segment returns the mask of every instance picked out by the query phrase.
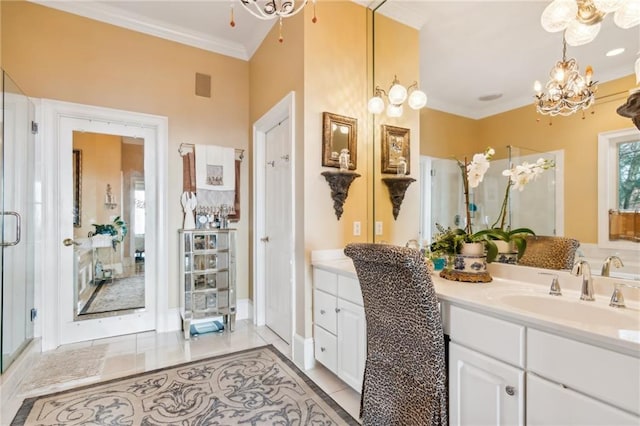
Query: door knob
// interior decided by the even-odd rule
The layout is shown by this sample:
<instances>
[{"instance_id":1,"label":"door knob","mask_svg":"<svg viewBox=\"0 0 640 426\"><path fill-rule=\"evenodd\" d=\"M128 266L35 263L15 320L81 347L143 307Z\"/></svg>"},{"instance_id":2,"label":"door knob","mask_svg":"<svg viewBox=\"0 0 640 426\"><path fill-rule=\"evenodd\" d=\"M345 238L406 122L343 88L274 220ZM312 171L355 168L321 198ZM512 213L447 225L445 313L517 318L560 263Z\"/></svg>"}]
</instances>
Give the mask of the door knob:
<instances>
[{"instance_id":1,"label":"door knob","mask_svg":"<svg viewBox=\"0 0 640 426\"><path fill-rule=\"evenodd\" d=\"M261 237L260 241L265 242L269 242L269 237L267 236L262 238Z\"/></svg>"},{"instance_id":2,"label":"door knob","mask_svg":"<svg viewBox=\"0 0 640 426\"><path fill-rule=\"evenodd\" d=\"M80 245L81 244L77 242L70 238L67 238L63 240L63 245L68 246L76 245Z\"/></svg>"},{"instance_id":3,"label":"door knob","mask_svg":"<svg viewBox=\"0 0 640 426\"><path fill-rule=\"evenodd\" d=\"M512 396L515 394L515 388L512 386L506 386L505 389L505 393L506 391L507 395Z\"/></svg>"}]
</instances>

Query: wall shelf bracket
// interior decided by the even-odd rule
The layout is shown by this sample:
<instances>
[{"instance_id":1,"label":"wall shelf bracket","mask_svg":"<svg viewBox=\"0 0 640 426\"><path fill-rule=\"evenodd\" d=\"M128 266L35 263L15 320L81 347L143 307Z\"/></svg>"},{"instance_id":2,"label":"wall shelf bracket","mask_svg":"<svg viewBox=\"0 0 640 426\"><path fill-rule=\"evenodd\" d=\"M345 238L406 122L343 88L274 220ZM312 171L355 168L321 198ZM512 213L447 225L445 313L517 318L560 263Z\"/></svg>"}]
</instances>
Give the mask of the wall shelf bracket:
<instances>
[{"instance_id":1,"label":"wall shelf bracket","mask_svg":"<svg viewBox=\"0 0 640 426\"><path fill-rule=\"evenodd\" d=\"M349 171L326 171L321 173L325 178L329 184L331 191L331 196L334 202L334 208L337 219L339 220L343 212L343 206L348 194L348 190L352 182L361 175L357 173Z\"/></svg>"},{"instance_id":2,"label":"wall shelf bracket","mask_svg":"<svg viewBox=\"0 0 640 426\"><path fill-rule=\"evenodd\" d=\"M416 181L416 179L406 176L397 176L395 177L390 177L382 178L382 181L385 183L389 190L390 199L392 203L393 207L393 212L394 220L397 220L401 205L405 195L406 191L410 184Z\"/></svg>"}]
</instances>

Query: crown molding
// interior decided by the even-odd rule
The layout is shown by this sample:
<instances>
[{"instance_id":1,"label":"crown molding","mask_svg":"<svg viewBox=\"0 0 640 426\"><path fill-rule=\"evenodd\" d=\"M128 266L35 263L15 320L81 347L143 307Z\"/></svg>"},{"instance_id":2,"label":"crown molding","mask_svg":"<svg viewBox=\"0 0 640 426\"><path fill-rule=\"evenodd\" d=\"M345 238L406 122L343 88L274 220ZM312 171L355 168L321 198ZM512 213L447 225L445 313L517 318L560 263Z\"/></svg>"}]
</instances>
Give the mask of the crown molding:
<instances>
[{"instance_id":1,"label":"crown molding","mask_svg":"<svg viewBox=\"0 0 640 426\"><path fill-rule=\"evenodd\" d=\"M250 56L246 48L241 43L235 43L181 27L170 25L164 22L156 21L131 13L125 13L121 10L110 6L94 2L78 1L61 1L29 0L30 2L51 8L107 23L139 32L212 52L244 60L249 60Z\"/></svg>"}]
</instances>

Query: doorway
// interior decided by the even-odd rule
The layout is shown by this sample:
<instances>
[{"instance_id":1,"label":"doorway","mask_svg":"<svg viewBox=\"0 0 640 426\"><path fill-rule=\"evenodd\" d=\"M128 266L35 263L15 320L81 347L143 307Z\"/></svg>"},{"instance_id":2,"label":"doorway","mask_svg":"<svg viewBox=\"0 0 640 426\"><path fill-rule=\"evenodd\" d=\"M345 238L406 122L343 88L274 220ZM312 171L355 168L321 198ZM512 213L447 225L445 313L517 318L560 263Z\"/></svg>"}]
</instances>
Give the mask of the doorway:
<instances>
[{"instance_id":1,"label":"doorway","mask_svg":"<svg viewBox=\"0 0 640 426\"><path fill-rule=\"evenodd\" d=\"M164 331L168 329L167 251L166 206L167 180L167 118L151 115L48 100L42 100L44 178L43 189L52 217L45 221L44 243L41 248L43 252L43 268L52 279L42 290L43 300L60 300L57 305L43 304L43 350L53 349L58 345L150 330ZM73 284L80 273L73 267L78 245L74 244L74 203L72 155L74 135L79 133L112 136L144 141L143 163L145 240L144 245L144 308L120 310L114 315L92 317L78 320L77 287ZM102 261L103 271L110 270L113 277L118 274L124 275L127 266L131 266L135 272L135 231L115 244L109 239L104 255L109 257ZM108 210L110 206L132 201L125 195L123 173L118 172L109 181L97 179L97 188L82 195L96 198L95 205ZM130 228L129 217L102 211L90 225L114 225L119 216ZM93 243L89 243L91 258L86 276L95 276L96 259L100 260L100 254L95 255ZM128 185L135 185L136 179L130 179ZM82 247L83 241L75 241Z\"/></svg>"},{"instance_id":2,"label":"doorway","mask_svg":"<svg viewBox=\"0 0 640 426\"><path fill-rule=\"evenodd\" d=\"M295 225L294 220L294 194L295 156L294 148L295 122L295 97L292 91L254 124L254 204L255 208L254 221L254 279L255 321L257 325L266 325L282 338L286 343L291 344L295 327L294 319L295 283L294 279L295 261L293 250Z\"/></svg>"}]
</instances>

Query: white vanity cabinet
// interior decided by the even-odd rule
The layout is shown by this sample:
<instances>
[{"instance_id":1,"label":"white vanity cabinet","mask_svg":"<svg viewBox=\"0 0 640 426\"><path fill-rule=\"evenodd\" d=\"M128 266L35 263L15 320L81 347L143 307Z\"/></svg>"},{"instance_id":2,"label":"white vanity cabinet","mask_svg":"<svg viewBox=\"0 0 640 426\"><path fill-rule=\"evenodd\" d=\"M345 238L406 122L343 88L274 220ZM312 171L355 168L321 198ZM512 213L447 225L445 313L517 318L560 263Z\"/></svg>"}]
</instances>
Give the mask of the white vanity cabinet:
<instances>
[{"instance_id":1,"label":"white vanity cabinet","mask_svg":"<svg viewBox=\"0 0 640 426\"><path fill-rule=\"evenodd\" d=\"M445 328L450 335L449 356L450 425L488 424L497 425L565 425L602 425L613 426L640 425L640 361L638 357L621 353L505 319L447 303L445 305Z\"/></svg>"},{"instance_id":2,"label":"white vanity cabinet","mask_svg":"<svg viewBox=\"0 0 640 426\"><path fill-rule=\"evenodd\" d=\"M454 306L447 306L449 323L447 324L451 341L449 345L449 387L450 425L490 424L495 425L523 425L525 416L524 380L523 359L524 327Z\"/></svg>"},{"instance_id":3,"label":"white vanity cabinet","mask_svg":"<svg viewBox=\"0 0 640 426\"><path fill-rule=\"evenodd\" d=\"M337 375L342 380L357 391L361 391L362 382L366 357L366 326L364 310L359 284L356 279L318 268L313 269L314 294L313 308L314 320L314 353L315 359Z\"/></svg>"}]
</instances>

